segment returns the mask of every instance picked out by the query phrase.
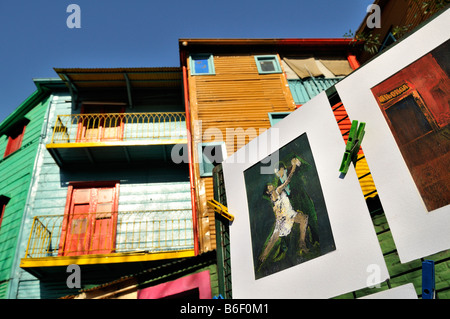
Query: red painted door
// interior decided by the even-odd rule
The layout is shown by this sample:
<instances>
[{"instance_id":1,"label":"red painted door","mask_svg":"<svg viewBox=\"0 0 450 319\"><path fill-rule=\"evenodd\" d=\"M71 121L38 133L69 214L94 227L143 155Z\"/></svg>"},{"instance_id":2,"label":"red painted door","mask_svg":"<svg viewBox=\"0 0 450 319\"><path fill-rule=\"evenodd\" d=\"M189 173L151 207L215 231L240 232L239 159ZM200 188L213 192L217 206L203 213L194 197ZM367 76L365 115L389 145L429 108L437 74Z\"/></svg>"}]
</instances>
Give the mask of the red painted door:
<instances>
[{"instance_id":1,"label":"red painted door","mask_svg":"<svg viewBox=\"0 0 450 319\"><path fill-rule=\"evenodd\" d=\"M117 217L117 195L118 183L116 186L94 187L73 187L69 189L68 200L66 207L65 226L62 232L61 239L63 243L63 248L62 255L66 256L70 256L90 254L106 254L114 252Z\"/></svg>"},{"instance_id":2,"label":"red painted door","mask_svg":"<svg viewBox=\"0 0 450 319\"><path fill-rule=\"evenodd\" d=\"M95 188L96 204L95 213L92 214L92 225L93 225L91 237L91 254L100 254L111 253L114 249L117 214L114 210L115 204L115 188Z\"/></svg>"}]
</instances>

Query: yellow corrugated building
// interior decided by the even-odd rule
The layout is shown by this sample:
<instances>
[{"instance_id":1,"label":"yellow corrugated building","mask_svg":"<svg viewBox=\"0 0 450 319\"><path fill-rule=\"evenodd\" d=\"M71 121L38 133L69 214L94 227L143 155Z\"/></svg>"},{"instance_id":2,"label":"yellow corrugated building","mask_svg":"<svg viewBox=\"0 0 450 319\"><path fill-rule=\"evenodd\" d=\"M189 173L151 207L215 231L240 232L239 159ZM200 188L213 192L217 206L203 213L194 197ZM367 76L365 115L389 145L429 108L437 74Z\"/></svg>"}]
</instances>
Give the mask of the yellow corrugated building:
<instances>
[{"instance_id":1,"label":"yellow corrugated building","mask_svg":"<svg viewBox=\"0 0 450 319\"><path fill-rule=\"evenodd\" d=\"M305 102L341 79L358 66L348 39L296 39L288 40L266 39L203 39L179 39L181 64L185 71L185 84L188 88L185 97L190 120L192 173L194 182L192 186L196 201L197 226L200 252L216 249L215 212L207 206L207 201L213 198L213 180L211 171L215 160L220 161L220 152L224 153L224 157L229 156L267 129L276 121L299 107ZM358 176L366 176L360 180L364 194L371 192L374 186L364 158L357 164ZM212 155L209 159L205 154Z\"/></svg>"}]
</instances>

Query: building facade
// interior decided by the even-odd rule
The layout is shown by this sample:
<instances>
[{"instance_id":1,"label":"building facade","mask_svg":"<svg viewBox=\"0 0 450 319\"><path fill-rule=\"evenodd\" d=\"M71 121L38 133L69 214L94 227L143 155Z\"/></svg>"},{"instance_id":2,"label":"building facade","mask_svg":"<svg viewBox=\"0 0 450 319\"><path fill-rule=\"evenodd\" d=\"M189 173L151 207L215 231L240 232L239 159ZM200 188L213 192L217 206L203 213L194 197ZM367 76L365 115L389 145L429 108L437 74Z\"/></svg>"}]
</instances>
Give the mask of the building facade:
<instances>
[{"instance_id":1,"label":"building facade","mask_svg":"<svg viewBox=\"0 0 450 319\"><path fill-rule=\"evenodd\" d=\"M187 133L183 100L181 68L158 68L126 69L55 69L67 91L52 94L45 134L38 152L31 195L28 200L17 252L18 264L15 270L18 279L16 287L10 294L10 298L58 298L75 293L67 283L69 265L77 264L80 268L82 289L99 285L180 259L196 256L189 176L189 166L187 162L172 160L172 149L186 147Z\"/></svg>"},{"instance_id":2,"label":"building facade","mask_svg":"<svg viewBox=\"0 0 450 319\"><path fill-rule=\"evenodd\" d=\"M179 39L180 68L55 69L58 79L35 80L38 90L0 125L0 151L5 155L0 162L0 270L0 297L14 299L32 298L105 299L210 298L218 296L232 298L228 227L230 223L207 204L212 198L227 206L220 162L321 92L325 91L344 140L348 139L351 122L334 85L360 66L355 54L360 48L352 45L351 39ZM381 244L392 278L381 289L413 280L416 287L420 286L420 260L404 265L400 264L364 153L360 150L355 168ZM78 265L82 283L74 287L68 282L70 265ZM438 286L442 297L448 295L448 277L443 270ZM448 266L449 251L433 256L442 268ZM364 290L339 297L344 298L360 297L374 291Z\"/></svg>"},{"instance_id":3,"label":"building facade","mask_svg":"<svg viewBox=\"0 0 450 319\"><path fill-rule=\"evenodd\" d=\"M328 89L359 66L358 62L352 51L351 40L341 39L179 39L181 64L184 71L188 88L189 110L191 127L194 180L196 198L200 247L207 251L216 249L217 235L216 214L212 208L208 206L208 201L214 198L214 189L213 168L225 158L233 153L316 95ZM342 103L330 94L330 105L334 110L345 140L351 125ZM376 196L373 182L362 154L359 155L361 160L357 166L358 176L362 176L361 184L367 197Z\"/></svg>"},{"instance_id":4,"label":"building facade","mask_svg":"<svg viewBox=\"0 0 450 319\"><path fill-rule=\"evenodd\" d=\"M390 0L375 0L373 4L379 6L380 20L376 28L372 28L367 25L367 19L372 20L371 16L375 11L368 13L355 33L356 37L366 42L365 49L358 52L357 56L361 63L365 63L377 54L412 32L421 25L427 22L434 16L449 6L448 0L421 1L413 0L404 0L400 1Z\"/></svg>"}]
</instances>

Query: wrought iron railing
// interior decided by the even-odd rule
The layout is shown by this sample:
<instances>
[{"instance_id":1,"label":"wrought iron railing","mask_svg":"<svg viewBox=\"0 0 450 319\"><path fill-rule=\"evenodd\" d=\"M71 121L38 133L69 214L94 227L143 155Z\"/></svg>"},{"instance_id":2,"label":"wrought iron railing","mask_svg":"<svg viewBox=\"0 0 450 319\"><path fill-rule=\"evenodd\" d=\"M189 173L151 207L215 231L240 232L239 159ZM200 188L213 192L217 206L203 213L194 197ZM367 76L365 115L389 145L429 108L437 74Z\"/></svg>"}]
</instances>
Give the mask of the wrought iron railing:
<instances>
[{"instance_id":1,"label":"wrought iron railing","mask_svg":"<svg viewBox=\"0 0 450 319\"><path fill-rule=\"evenodd\" d=\"M25 258L32 258L66 256L119 253L176 251L189 249L193 249L194 242L193 237L193 228L191 210L172 210L167 211L127 212L77 214L36 216L34 218L27 246Z\"/></svg>"},{"instance_id":2,"label":"wrought iron railing","mask_svg":"<svg viewBox=\"0 0 450 319\"><path fill-rule=\"evenodd\" d=\"M187 134L185 118L185 113L181 112L154 112L152 113L117 113L83 114L58 115L56 121L53 131L51 143L69 143L92 142L127 141L153 139L175 139L186 138Z\"/></svg>"}]
</instances>

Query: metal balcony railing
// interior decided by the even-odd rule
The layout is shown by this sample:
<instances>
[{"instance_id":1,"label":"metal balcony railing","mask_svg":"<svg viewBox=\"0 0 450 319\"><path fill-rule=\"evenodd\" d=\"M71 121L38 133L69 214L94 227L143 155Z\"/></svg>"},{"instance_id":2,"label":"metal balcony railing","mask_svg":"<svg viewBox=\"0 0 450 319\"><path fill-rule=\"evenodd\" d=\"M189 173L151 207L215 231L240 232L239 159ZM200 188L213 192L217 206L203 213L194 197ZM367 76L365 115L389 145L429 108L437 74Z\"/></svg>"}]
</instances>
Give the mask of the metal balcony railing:
<instances>
[{"instance_id":1,"label":"metal balcony railing","mask_svg":"<svg viewBox=\"0 0 450 319\"><path fill-rule=\"evenodd\" d=\"M58 115L56 121L53 131L51 143L71 143L94 142L127 141L139 141L151 139L175 139L186 138L187 134L185 119L185 113L181 112L162 112L158 113L117 113L83 114Z\"/></svg>"},{"instance_id":2,"label":"metal balcony railing","mask_svg":"<svg viewBox=\"0 0 450 319\"><path fill-rule=\"evenodd\" d=\"M33 258L100 254L146 252L160 252L185 250L194 248L193 229L191 210L172 210L170 211L124 212L78 214L35 216L33 222L26 251L25 258Z\"/></svg>"}]
</instances>

